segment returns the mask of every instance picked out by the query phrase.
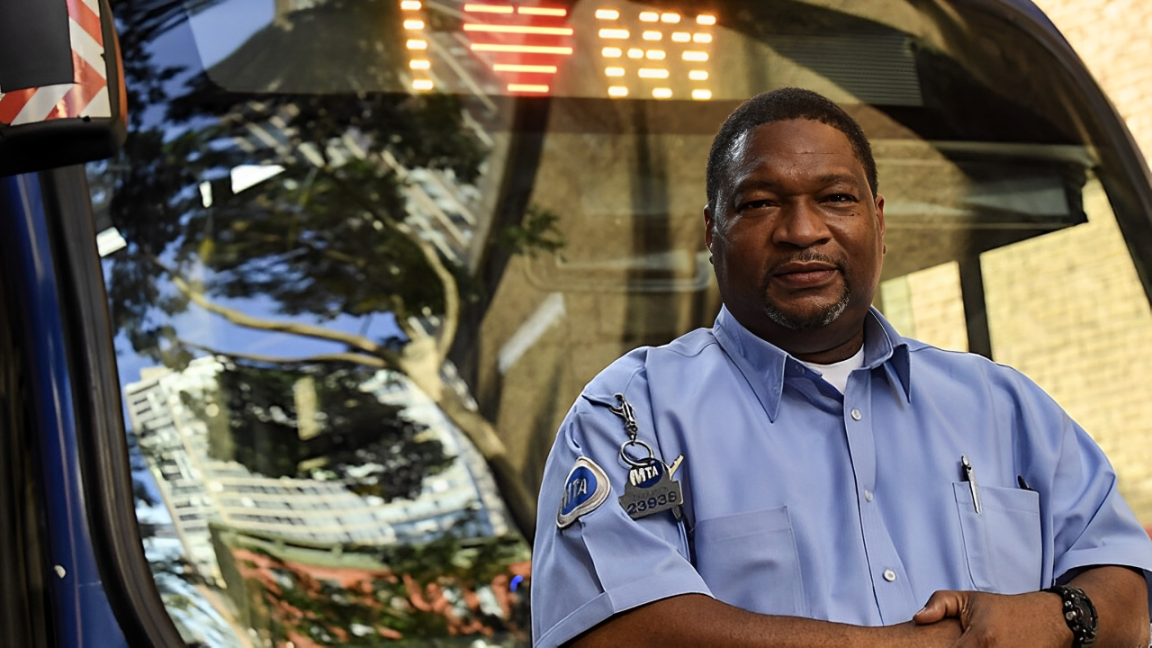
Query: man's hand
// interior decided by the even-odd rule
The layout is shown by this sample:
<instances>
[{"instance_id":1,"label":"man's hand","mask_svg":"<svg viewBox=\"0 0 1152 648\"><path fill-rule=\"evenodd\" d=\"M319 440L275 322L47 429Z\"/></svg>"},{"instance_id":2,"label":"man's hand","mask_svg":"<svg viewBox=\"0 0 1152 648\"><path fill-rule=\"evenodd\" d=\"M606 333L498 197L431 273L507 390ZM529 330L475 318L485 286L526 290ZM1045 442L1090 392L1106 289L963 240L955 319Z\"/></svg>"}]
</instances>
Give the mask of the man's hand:
<instances>
[{"instance_id":1,"label":"man's hand","mask_svg":"<svg viewBox=\"0 0 1152 648\"><path fill-rule=\"evenodd\" d=\"M1053 593L1039 592L1011 596L967 591L938 591L932 595L924 608L913 617L915 624L931 624L950 618L959 620L963 633L954 647L963 648L1006 646L1015 647L1019 646L1063 648L1071 645L1073 636L1063 619L1061 597Z\"/></svg>"},{"instance_id":2,"label":"man's hand","mask_svg":"<svg viewBox=\"0 0 1152 648\"><path fill-rule=\"evenodd\" d=\"M924 608L913 617L915 624L933 624L945 619L957 619L963 632L955 646L961 648L980 646L1070 646L1074 637L1062 615L1062 601L1059 595L1043 592L1007 596L977 592L955 591L938 591L932 595ZM1147 587L1142 572L1125 567L1099 566L1087 569L1071 580L1069 584L1083 589L1093 602L1099 617L1096 648L1129 648L1149 645Z\"/></svg>"}]
</instances>

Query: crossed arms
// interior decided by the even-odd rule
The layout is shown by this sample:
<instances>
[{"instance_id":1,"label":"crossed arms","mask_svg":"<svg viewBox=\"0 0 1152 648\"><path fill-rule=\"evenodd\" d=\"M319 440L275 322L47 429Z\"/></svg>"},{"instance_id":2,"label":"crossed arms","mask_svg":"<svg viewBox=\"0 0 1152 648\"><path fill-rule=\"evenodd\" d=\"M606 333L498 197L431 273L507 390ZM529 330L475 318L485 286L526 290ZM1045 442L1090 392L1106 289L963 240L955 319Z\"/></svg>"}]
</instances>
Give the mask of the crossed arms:
<instances>
[{"instance_id":1,"label":"crossed arms","mask_svg":"<svg viewBox=\"0 0 1152 648\"><path fill-rule=\"evenodd\" d=\"M908 623L884 627L862 627L803 618L754 614L699 594L673 596L616 615L570 642L572 648L595 648L611 646L655 647L702 646L722 646L792 648L815 648L863 645L895 648L948 646L959 648L991 646L1071 647L1073 637L1061 614L1061 598L1054 593L1038 592L1009 596L977 592L941 591L934 593L925 607ZM1084 590L1094 604L1099 616L1098 635L1094 648L1143 648L1149 646L1149 620L1146 582L1142 572L1125 567L1099 566L1083 571L1068 583Z\"/></svg>"}]
</instances>

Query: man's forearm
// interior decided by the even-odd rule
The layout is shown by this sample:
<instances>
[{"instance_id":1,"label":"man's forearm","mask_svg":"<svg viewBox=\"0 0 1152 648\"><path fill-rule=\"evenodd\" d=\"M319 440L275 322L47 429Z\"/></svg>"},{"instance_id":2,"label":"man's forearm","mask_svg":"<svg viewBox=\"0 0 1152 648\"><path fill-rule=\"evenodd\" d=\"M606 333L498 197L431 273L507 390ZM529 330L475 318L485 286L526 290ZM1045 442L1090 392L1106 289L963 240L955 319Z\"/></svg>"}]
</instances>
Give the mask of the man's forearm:
<instances>
[{"instance_id":1,"label":"man's forearm","mask_svg":"<svg viewBox=\"0 0 1152 648\"><path fill-rule=\"evenodd\" d=\"M1072 579L1068 584L1083 589L1097 610L1098 618L1098 632L1095 648L1146 648L1149 644L1149 623L1146 581L1142 573L1126 567L1102 566L1089 569Z\"/></svg>"},{"instance_id":2,"label":"man's forearm","mask_svg":"<svg viewBox=\"0 0 1152 648\"><path fill-rule=\"evenodd\" d=\"M959 623L952 619L928 626L916 626L911 623L886 627L862 627L796 617L758 615L726 604L703 595L693 594L664 599L617 615L569 643L573 648L591 648L625 646L640 648L647 646L674 648L681 646L734 646L754 648L815 648L863 645L894 648L948 646L960 635Z\"/></svg>"}]
</instances>

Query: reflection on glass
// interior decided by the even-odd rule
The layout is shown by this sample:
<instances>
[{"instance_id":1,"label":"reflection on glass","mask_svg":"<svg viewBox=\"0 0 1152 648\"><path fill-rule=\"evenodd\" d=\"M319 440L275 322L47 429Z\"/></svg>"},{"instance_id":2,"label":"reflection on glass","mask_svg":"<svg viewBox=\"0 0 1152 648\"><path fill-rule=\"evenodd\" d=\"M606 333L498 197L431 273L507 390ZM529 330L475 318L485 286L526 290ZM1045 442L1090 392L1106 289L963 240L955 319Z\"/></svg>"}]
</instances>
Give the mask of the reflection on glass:
<instances>
[{"instance_id":1,"label":"reflection on glass","mask_svg":"<svg viewBox=\"0 0 1152 648\"><path fill-rule=\"evenodd\" d=\"M162 2L135 0L118 4L134 112L124 157L92 168L93 194L124 240L104 260L132 440L136 441L139 517L161 595L189 643L228 646L527 644L531 535L542 463L560 420L587 381L622 352L710 324L720 304L702 235L703 170L714 131L740 99L775 86L804 85L842 102L872 137L886 207L888 253L878 303L901 330L956 349L978 343L969 304L983 304L980 262L1005 258L988 252L1084 229L1084 187L1101 203L1100 156L1061 102L1016 103L981 48L967 61L916 21L948 20L894 0L850 14L812 2L723 2L703 14L671 4L316 0ZM1004 271L992 262L985 274L998 353L1019 353L1008 328Z\"/></svg>"},{"instance_id":2,"label":"reflection on glass","mask_svg":"<svg viewBox=\"0 0 1152 648\"><path fill-rule=\"evenodd\" d=\"M512 579L529 576L524 544L499 538L510 533L502 503L482 459L428 397L396 372L250 367L201 356L180 372L154 367L126 389L131 424L150 473L171 516L171 525L197 582L223 610L206 606L202 613L227 636L220 614L236 615L260 637L274 643L314 636L325 642L372 636L399 639L410 633L522 633L526 597L511 588ZM438 615L448 597L463 604ZM178 592L180 582L170 573L161 576ZM342 626L340 619L360 619Z\"/></svg>"},{"instance_id":3,"label":"reflection on glass","mask_svg":"<svg viewBox=\"0 0 1152 648\"><path fill-rule=\"evenodd\" d=\"M211 645L333 645L459 637L462 645L526 644L530 555L506 501L523 508L532 499L510 474L494 476L490 461L504 451L448 356L467 304L479 295L477 236L490 236L507 255L549 253L562 247L555 215L530 204L521 219L494 227L489 192L500 183L500 115L468 112L456 97L361 94L253 96L223 92L173 44L181 33L150 23L149 3L138 3L120 15L148 38L125 39L133 92L143 109L135 113L125 158L93 180L127 246L107 257L108 287L119 339L126 405L140 464L136 473L147 549L162 594L186 640ZM278 25L340 3L278 3L269 29L255 29L237 48L284 43ZM357 71L382 83L401 78L403 67ZM220 56L213 69L239 72L235 52ZM414 71L434 73L436 66L415 58L405 63Z\"/></svg>"}]
</instances>

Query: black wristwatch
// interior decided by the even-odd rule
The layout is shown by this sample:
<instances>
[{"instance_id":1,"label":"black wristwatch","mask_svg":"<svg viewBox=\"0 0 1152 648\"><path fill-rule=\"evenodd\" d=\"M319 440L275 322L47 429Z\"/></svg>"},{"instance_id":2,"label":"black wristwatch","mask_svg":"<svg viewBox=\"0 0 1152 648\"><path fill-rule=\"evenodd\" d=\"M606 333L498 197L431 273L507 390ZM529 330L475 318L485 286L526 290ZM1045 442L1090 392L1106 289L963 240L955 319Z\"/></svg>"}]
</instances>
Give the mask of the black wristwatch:
<instances>
[{"instance_id":1,"label":"black wristwatch","mask_svg":"<svg viewBox=\"0 0 1152 648\"><path fill-rule=\"evenodd\" d=\"M1089 648L1094 644L1097 637L1097 626L1098 618L1096 610L1091 601L1081 588L1068 586L1056 586L1043 590L1062 596L1062 611L1066 622L1074 636L1072 648Z\"/></svg>"}]
</instances>

